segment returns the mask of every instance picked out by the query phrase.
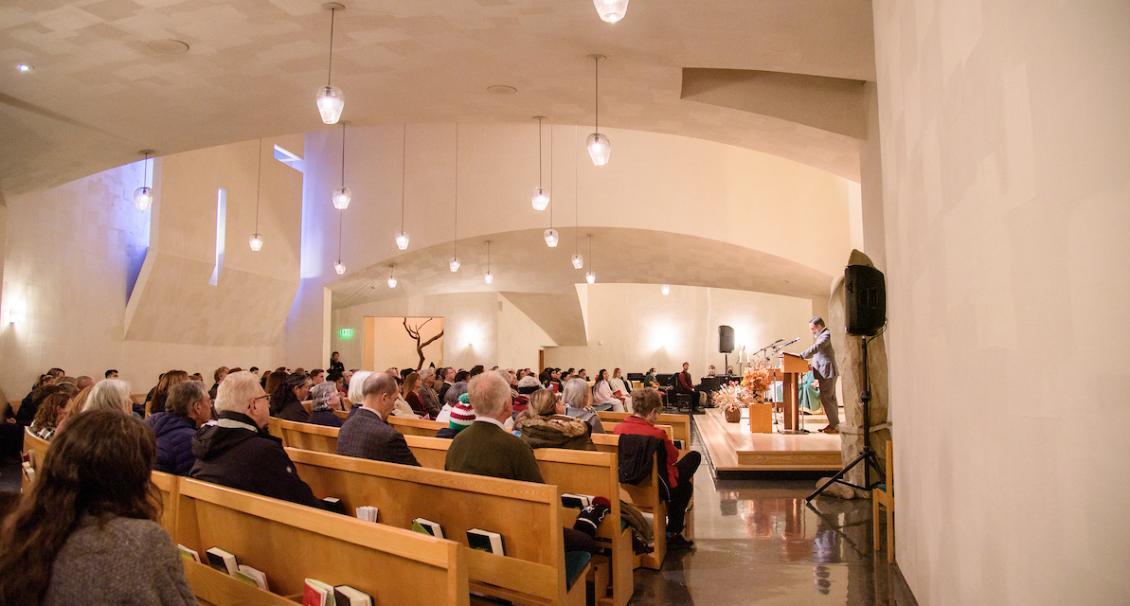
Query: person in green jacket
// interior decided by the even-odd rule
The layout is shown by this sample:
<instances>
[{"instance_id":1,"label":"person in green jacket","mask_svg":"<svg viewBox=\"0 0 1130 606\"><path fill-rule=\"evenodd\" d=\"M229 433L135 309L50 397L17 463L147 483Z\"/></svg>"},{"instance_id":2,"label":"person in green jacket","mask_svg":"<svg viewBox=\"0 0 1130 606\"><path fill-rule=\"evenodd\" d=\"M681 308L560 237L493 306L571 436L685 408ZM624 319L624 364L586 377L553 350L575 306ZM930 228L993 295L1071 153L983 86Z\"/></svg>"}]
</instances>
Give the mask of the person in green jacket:
<instances>
[{"instance_id":1,"label":"person in green jacket","mask_svg":"<svg viewBox=\"0 0 1130 606\"><path fill-rule=\"evenodd\" d=\"M513 414L511 391L508 380L496 371L488 371L476 376L468 385L469 398L476 417L469 427L459 432L448 449L445 461L445 470L531 482L544 483L531 447L505 429L505 423Z\"/></svg>"}]
</instances>

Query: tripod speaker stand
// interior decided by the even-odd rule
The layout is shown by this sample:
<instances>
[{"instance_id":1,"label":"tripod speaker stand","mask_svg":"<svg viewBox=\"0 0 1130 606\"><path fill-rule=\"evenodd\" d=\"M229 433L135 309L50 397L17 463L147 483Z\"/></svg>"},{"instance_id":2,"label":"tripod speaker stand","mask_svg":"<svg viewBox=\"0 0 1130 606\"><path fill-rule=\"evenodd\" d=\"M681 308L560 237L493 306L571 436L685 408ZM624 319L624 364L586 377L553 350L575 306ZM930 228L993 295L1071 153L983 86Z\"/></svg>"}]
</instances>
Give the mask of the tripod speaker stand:
<instances>
[{"instance_id":1,"label":"tripod speaker stand","mask_svg":"<svg viewBox=\"0 0 1130 606\"><path fill-rule=\"evenodd\" d=\"M870 388L867 349L869 337L861 337L863 387L860 394L863 412L863 447L859 455L847 464L827 482L823 484L805 498L805 502L810 502L834 484L838 483L854 488L870 492L873 488L879 484L878 478L882 477L883 471L879 464L875 451L871 448L870 423L870 407L871 393ZM861 464L864 468L864 481L862 485L853 484L843 478L855 467ZM872 469L877 472L876 482L872 482L869 475Z\"/></svg>"}]
</instances>

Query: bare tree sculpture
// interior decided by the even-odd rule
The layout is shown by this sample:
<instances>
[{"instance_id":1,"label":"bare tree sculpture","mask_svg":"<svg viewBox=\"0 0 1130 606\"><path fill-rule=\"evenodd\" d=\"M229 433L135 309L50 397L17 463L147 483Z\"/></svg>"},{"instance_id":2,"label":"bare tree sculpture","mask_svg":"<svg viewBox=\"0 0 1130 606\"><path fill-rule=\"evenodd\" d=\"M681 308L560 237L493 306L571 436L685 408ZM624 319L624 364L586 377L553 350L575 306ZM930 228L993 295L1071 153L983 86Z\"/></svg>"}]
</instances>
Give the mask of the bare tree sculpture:
<instances>
[{"instance_id":1,"label":"bare tree sculpture","mask_svg":"<svg viewBox=\"0 0 1130 606\"><path fill-rule=\"evenodd\" d=\"M416 341L416 349L418 356L417 372L421 369L425 361L424 349L431 344L444 336L444 330L441 329L438 334L422 342L421 333L421 329L435 318L430 317L414 327L410 327L408 323L408 318L404 317L402 323L408 335Z\"/></svg>"}]
</instances>

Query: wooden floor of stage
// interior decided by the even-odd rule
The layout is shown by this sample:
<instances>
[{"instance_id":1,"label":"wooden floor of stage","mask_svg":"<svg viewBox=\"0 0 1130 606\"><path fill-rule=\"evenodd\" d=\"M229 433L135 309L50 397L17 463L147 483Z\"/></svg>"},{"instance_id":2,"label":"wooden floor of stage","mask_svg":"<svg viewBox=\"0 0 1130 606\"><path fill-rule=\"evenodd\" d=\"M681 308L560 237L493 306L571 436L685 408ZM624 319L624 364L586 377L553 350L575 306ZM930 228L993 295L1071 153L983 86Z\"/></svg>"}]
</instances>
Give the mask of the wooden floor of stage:
<instances>
[{"instance_id":1,"label":"wooden floor of stage","mask_svg":"<svg viewBox=\"0 0 1130 606\"><path fill-rule=\"evenodd\" d=\"M713 465L716 474L723 473L773 471L837 471L842 465L840 436L819 433L819 429L827 425L827 419L824 415L802 416L803 427L812 432L808 434L750 433L747 411L743 411L743 416L740 423L727 423L720 408L711 408L701 415L694 415L695 425L702 443Z\"/></svg>"}]
</instances>

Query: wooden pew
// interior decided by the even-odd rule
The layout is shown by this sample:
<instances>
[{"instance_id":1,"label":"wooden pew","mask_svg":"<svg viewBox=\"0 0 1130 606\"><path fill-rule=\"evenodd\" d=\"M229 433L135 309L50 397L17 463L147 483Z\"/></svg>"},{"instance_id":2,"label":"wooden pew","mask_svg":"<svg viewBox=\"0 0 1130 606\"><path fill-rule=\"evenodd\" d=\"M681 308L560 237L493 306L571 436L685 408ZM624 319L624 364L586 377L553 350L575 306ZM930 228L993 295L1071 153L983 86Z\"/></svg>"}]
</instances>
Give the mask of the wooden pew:
<instances>
[{"instance_id":1,"label":"wooden pew","mask_svg":"<svg viewBox=\"0 0 1130 606\"><path fill-rule=\"evenodd\" d=\"M162 511L160 524L171 536L175 536L176 526L176 518L180 484L179 482L180 476L154 470L151 474L151 481L160 493L162 501Z\"/></svg>"},{"instance_id":2,"label":"wooden pew","mask_svg":"<svg viewBox=\"0 0 1130 606\"><path fill-rule=\"evenodd\" d=\"M585 601L584 573L567 589L559 490L556 485L530 483L380 462L311 451L287 448L298 472L319 497L331 496L340 497L348 513L363 505L378 506L381 523L407 529L417 516L442 524L446 536L464 544L467 529L480 528L503 534L506 556L465 548L470 588L482 593L521 603L583 605ZM397 601L378 600L378 603L401 603Z\"/></svg>"},{"instance_id":3,"label":"wooden pew","mask_svg":"<svg viewBox=\"0 0 1130 606\"><path fill-rule=\"evenodd\" d=\"M690 420L688 415L663 413L656 418L658 424L671 426L672 430L669 434L674 439L682 440L684 444L684 451L690 449L691 437ZM613 427L631 414L607 411L597 413L607 431L611 432Z\"/></svg>"},{"instance_id":4,"label":"wooden pew","mask_svg":"<svg viewBox=\"0 0 1130 606\"><path fill-rule=\"evenodd\" d=\"M340 429L336 427L279 419L271 417L268 426L268 432L283 440L284 445L295 448L320 452L335 453L338 435Z\"/></svg>"},{"instance_id":5,"label":"wooden pew","mask_svg":"<svg viewBox=\"0 0 1130 606\"><path fill-rule=\"evenodd\" d=\"M425 536L405 530L343 516L187 478L179 478L175 541L204 554L206 549L217 546L236 554L240 561L266 572L272 593L300 601L305 578L315 578L335 585L347 584L371 595L376 604L469 604L466 551L454 542ZM211 603L246 603L227 593L233 586L226 575L212 575L188 565L195 592ZM231 597L220 602L210 598L218 595ZM252 603L286 603L266 601Z\"/></svg>"},{"instance_id":6,"label":"wooden pew","mask_svg":"<svg viewBox=\"0 0 1130 606\"><path fill-rule=\"evenodd\" d=\"M611 510L598 530L598 539L611 550L611 596L598 595L598 603L623 606L630 600L634 591L634 579L632 574L635 558L632 548L630 529L620 530L620 493L617 458L614 453L553 449L536 449L534 453L544 481L559 487L561 492L607 497L611 503ZM416 436L405 436L408 446L423 467L442 470L451 440ZM579 510L564 508L562 521L566 527L571 527Z\"/></svg>"},{"instance_id":7,"label":"wooden pew","mask_svg":"<svg viewBox=\"0 0 1130 606\"><path fill-rule=\"evenodd\" d=\"M405 417L390 416L388 422L401 433L406 436L413 435L429 437L434 437L439 430L449 426L448 423L442 423L435 421L420 419L416 419Z\"/></svg>"},{"instance_id":8,"label":"wooden pew","mask_svg":"<svg viewBox=\"0 0 1130 606\"><path fill-rule=\"evenodd\" d=\"M32 433L29 427L24 427L24 437L23 452L29 455L37 478L42 469L48 449L50 445L48 441L38 437ZM31 485L25 473L21 470L21 492L26 494L30 491Z\"/></svg>"}]
</instances>

